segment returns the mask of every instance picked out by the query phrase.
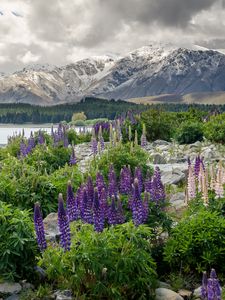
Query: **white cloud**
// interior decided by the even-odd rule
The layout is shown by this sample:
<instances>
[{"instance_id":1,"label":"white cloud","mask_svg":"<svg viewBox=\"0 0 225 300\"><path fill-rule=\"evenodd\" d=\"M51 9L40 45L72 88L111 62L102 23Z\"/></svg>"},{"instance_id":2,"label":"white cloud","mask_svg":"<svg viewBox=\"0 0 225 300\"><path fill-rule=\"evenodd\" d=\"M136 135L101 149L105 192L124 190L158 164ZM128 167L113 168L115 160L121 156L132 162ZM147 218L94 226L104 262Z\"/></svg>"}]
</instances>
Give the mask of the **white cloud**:
<instances>
[{"instance_id":1,"label":"white cloud","mask_svg":"<svg viewBox=\"0 0 225 300\"><path fill-rule=\"evenodd\" d=\"M38 61L40 57L39 55L34 55L31 51L27 51L23 56L20 55L16 58L20 61L25 64L34 63Z\"/></svg>"}]
</instances>

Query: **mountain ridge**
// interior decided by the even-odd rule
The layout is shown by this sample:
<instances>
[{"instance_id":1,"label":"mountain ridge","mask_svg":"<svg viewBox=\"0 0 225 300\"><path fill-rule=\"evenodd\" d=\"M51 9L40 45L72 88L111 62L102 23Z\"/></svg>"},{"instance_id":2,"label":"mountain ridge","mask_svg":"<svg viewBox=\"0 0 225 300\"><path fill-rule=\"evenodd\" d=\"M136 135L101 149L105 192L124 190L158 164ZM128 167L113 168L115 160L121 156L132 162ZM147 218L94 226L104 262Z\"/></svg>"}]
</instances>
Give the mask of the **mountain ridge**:
<instances>
[{"instance_id":1,"label":"mountain ridge","mask_svg":"<svg viewBox=\"0 0 225 300\"><path fill-rule=\"evenodd\" d=\"M44 105L51 105L70 102L76 102L87 96L101 97L108 99L126 99L167 94L183 95L194 93L207 93L225 91L225 55L217 51L207 49L193 44L193 49L177 47L170 44L151 44L130 52L122 57L112 56L97 56L85 59L61 67L46 65L33 65L11 74L0 74L0 103L26 103Z\"/></svg>"}]
</instances>

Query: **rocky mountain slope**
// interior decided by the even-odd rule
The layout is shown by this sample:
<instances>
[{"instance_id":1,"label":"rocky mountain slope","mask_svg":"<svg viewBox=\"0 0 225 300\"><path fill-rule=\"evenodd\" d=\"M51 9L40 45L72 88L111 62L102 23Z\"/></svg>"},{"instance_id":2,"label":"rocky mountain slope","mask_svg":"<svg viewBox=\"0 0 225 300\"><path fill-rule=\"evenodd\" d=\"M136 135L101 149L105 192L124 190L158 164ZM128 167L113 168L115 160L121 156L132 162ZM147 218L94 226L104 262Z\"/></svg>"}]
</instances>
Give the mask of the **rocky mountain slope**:
<instances>
[{"instance_id":1,"label":"rocky mountain slope","mask_svg":"<svg viewBox=\"0 0 225 300\"><path fill-rule=\"evenodd\" d=\"M52 105L61 103L78 101L85 96L96 96L104 98L126 99L164 94L168 94L183 95L193 93L208 93L221 91L225 91L225 55L219 52L195 46L191 49L175 47L171 45L152 44L129 53L121 58L105 56L88 58L62 67L57 67L46 65L40 65L30 66L12 74L0 76L0 102L12 103L17 102L45 105Z\"/></svg>"}]
</instances>

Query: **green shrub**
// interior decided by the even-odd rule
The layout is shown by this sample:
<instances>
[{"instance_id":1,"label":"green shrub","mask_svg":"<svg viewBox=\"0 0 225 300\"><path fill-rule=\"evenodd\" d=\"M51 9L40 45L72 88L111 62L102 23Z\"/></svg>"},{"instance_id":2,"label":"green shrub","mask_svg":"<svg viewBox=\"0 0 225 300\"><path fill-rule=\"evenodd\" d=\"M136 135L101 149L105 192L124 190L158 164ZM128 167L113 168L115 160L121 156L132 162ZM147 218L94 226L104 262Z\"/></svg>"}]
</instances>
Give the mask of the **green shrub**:
<instances>
[{"instance_id":1,"label":"green shrub","mask_svg":"<svg viewBox=\"0 0 225 300\"><path fill-rule=\"evenodd\" d=\"M8 205L1 201L0 202L0 254L0 277L13 280L14 279L19 279L19 278L32 280L31 279L34 272L35 261L35 257L37 254L37 245L36 240L34 234L34 228L33 223L30 218L30 215L28 211L22 211L18 209L13 209L12 205Z\"/></svg>"},{"instance_id":2,"label":"green shrub","mask_svg":"<svg viewBox=\"0 0 225 300\"><path fill-rule=\"evenodd\" d=\"M224 271L225 269L224 264L220 264L225 260L225 241L224 237L225 233L225 219L216 212L213 212L203 209L193 215L185 218L173 229L170 237L166 245L164 253L165 255L165 260L169 262L174 270L182 268L185 273L197 270L199 272L213 267L220 271Z\"/></svg>"},{"instance_id":3,"label":"green shrub","mask_svg":"<svg viewBox=\"0 0 225 300\"><path fill-rule=\"evenodd\" d=\"M99 118L97 119L90 119L85 121L85 125L90 126L91 126L97 123L102 122L108 122L108 119L106 118Z\"/></svg>"},{"instance_id":4,"label":"green shrub","mask_svg":"<svg viewBox=\"0 0 225 300\"><path fill-rule=\"evenodd\" d=\"M178 129L176 133L176 140L181 144L189 144L194 143L197 141L202 141L203 139L203 127L201 123L188 121L183 123L182 123L180 127Z\"/></svg>"},{"instance_id":5,"label":"green shrub","mask_svg":"<svg viewBox=\"0 0 225 300\"><path fill-rule=\"evenodd\" d=\"M83 120L76 120L75 122L74 120L74 125L77 126L85 126L85 121Z\"/></svg>"},{"instance_id":6,"label":"green shrub","mask_svg":"<svg viewBox=\"0 0 225 300\"><path fill-rule=\"evenodd\" d=\"M35 149L25 158L25 162L33 167L42 173L47 172L47 173L51 173L63 166L67 163L69 163L71 153L71 149L66 148L62 146L54 147L48 146L50 147L46 147L42 145L39 145L35 147Z\"/></svg>"},{"instance_id":7,"label":"green shrub","mask_svg":"<svg viewBox=\"0 0 225 300\"><path fill-rule=\"evenodd\" d=\"M166 140L168 141L173 137L176 127L176 118L174 113L163 112L158 110L153 109L149 109L151 110L146 111L141 114L141 122L145 124L146 126L146 132L148 141L154 141L158 139Z\"/></svg>"},{"instance_id":8,"label":"green shrub","mask_svg":"<svg viewBox=\"0 0 225 300\"><path fill-rule=\"evenodd\" d=\"M135 167L139 166L141 167L144 174L145 175L147 171L152 169L146 165L148 160L148 155L146 151L145 151L139 146L134 147L132 151L131 152L131 147L130 143L126 143L128 144L121 144L115 147L109 148L100 158L93 161L92 164L92 170L94 174L96 173L96 169L99 169L105 177L107 180L108 176L108 173L111 162L112 163L114 167L117 177L119 177L120 172L123 166L128 165L130 166L132 172L134 173Z\"/></svg>"},{"instance_id":9,"label":"green shrub","mask_svg":"<svg viewBox=\"0 0 225 300\"><path fill-rule=\"evenodd\" d=\"M22 209L33 209L34 203L40 201L44 215L44 216L57 208L57 202L58 194L62 192L65 194L68 179L71 180L75 190L80 185L82 178L77 166L70 166L66 165L62 168L54 172L49 175L45 172L43 175L42 171L38 170L32 165L28 165L25 161L17 159L13 157L9 157L8 159L1 161L0 182L0 199Z\"/></svg>"},{"instance_id":10,"label":"green shrub","mask_svg":"<svg viewBox=\"0 0 225 300\"><path fill-rule=\"evenodd\" d=\"M217 116L215 116L211 117L209 122L207 122L204 126L204 134L207 139L213 142L225 144L225 113L222 114Z\"/></svg>"},{"instance_id":11,"label":"green shrub","mask_svg":"<svg viewBox=\"0 0 225 300\"><path fill-rule=\"evenodd\" d=\"M106 229L101 233L96 233L91 225L75 222L72 230L73 234L71 250L65 253L61 248L50 247L44 252L43 257L40 261L40 266L46 270L48 279L53 281L59 288L71 288L75 296L79 298L83 296L86 299L151 299L155 285L156 274L155 270L156 266L151 256L151 245L150 241L151 235L151 229L144 225L136 227L131 223L127 223Z\"/></svg>"},{"instance_id":12,"label":"green shrub","mask_svg":"<svg viewBox=\"0 0 225 300\"><path fill-rule=\"evenodd\" d=\"M83 133L78 134L74 129L69 129L67 132L69 144L73 144L75 145L87 142L90 142L91 140L91 133L87 133L89 132L83 134Z\"/></svg>"}]
</instances>

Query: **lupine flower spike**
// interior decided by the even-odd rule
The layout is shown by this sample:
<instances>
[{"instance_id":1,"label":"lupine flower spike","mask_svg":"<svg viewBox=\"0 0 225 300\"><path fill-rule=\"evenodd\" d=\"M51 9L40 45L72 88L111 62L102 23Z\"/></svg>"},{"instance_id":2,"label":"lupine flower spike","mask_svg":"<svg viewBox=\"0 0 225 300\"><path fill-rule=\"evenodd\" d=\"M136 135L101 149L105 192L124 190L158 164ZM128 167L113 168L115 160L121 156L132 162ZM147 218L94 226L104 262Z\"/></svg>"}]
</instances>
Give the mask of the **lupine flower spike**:
<instances>
[{"instance_id":1,"label":"lupine flower spike","mask_svg":"<svg viewBox=\"0 0 225 300\"><path fill-rule=\"evenodd\" d=\"M34 220L36 235L37 240L40 251L44 251L47 247L47 243L46 243L44 227L43 222L42 216L39 203L37 203L35 204L34 213Z\"/></svg>"},{"instance_id":2,"label":"lupine flower spike","mask_svg":"<svg viewBox=\"0 0 225 300\"><path fill-rule=\"evenodd\" d=\"M69 220L65 210L64 207L63 199L62 194L59 194L58 205L58 224L60 235L60 244L65 251L70 250L71 238L70 233Z\"/></svg>"},{"instance_id":3,"label":"lupine flower spike","mask_svg":"<svg viewBox=\"0 0 225 300\"><path fill-rule=\"evenodd\" d=\"M221 287L217 278L217 277L216 273L214 269L212 269L210 274L210 278L208 279L207 286L207 296L208 296L207 300L221 300Z\"/></svg>"}]
</instances>

